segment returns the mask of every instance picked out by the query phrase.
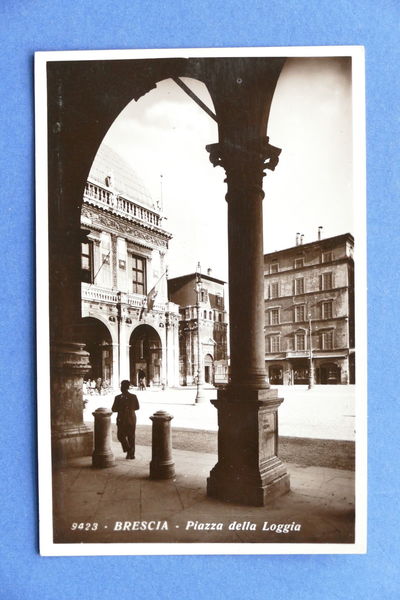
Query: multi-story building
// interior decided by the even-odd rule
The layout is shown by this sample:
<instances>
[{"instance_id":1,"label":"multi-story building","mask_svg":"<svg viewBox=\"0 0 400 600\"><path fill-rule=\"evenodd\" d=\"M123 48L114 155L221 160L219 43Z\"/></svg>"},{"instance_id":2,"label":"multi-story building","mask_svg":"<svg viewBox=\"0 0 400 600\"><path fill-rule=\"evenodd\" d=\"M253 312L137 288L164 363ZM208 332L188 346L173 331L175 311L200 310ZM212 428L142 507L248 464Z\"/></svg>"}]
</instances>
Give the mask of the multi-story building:
<instances>
[{"instance_id":1,"label":"multi-story building","mask_svg":"<svg viewBox=\"0 0 400 600\"><path fill-rule=\"evenodd\" d=\"M87 378L101 378L117 388L120 379L130 379L133 384L137 384L140 377L145 377L149 386L176 385L179 379L178 342L178 307L168 301L166 257L171 236L162 226L161 207L154 202L138 176L127 163L104 143L97 154L88 177L84 193L81 220L83 234L81 267L82 271L82 326L81 337L90 353L91 371Z\"/></svg>"},{"instance_id":2,"label":"multi-story building","mask_svg":"<svg viewBox=\"0 0 400 600\"><path fill-rule=\"evenodd\" d=\"M180 316L179 331L180 385L192 385L196 383L198 375L200 381L210 385L226 383L228 378L227 328L224 293L224 281L212 277L210 268L206 275L201 273L199 268L197 273L193 273L168 280L169 296L174 303L179 305Z\"/></svg>"},{"instance_id":3,"label":"multi-story building","mask_svg":"<svg viewBox=\"0 0 400 600\"><path fill-rule=\"evenodd\" d=\"M265 332L266 370L271 384L309 384L311 375L311 383L322 384L355 383L354 318L354 263L353 259L354 239L350 233L302 244L303 237L297 234L296 246L264 255L265 299Z\"/></svg>"}]
</instances>

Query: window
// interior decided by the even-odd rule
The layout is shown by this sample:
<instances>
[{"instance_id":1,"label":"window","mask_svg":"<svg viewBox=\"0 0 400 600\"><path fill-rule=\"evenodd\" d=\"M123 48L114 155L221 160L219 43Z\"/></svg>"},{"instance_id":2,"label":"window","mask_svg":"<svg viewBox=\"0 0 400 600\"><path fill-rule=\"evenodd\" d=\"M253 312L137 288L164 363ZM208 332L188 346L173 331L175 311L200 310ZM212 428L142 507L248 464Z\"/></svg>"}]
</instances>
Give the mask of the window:
<instances>
[{"instance_id":1,"label":"window","mask_svg":"<svg viewBox=\"0 0 400 600\"><path fill-rule=\"evenodd\" d=\"M278 282L275 282L270 284L270 296L271 298L275 298L279 296L279 286Z\"/></svg>"},{"instance_id":2,"label":"window","mask_svg":"<svg viewBox=\"0 0 400 600\"><path fill-rule=\"evenodd\" d=\"M207 290L203 289L201 289L200 294L200 301L203 302L207 302L208 300L208 294Z\"/></svg>"},{"instance_id":3,"label":"window","mask_svg":"<svg viewBox=\"0 0 400 600\"><path fill-rule=\"evenodd\" d=\"M279 308L269 309L269 323L270 325L274 325L279 324L280 320L280 312Z\"/></svg>"},{"instance_id":4,"label":"window","mask_svg":"<svg viewBox=\"0 0 400 600\"><path fill-rule=\"evenodd\" d=\"M296 258L294 262L294 268L296 269L304 267L304 259L302 258Z\"/></svg>"},{"instance_id":5,"label":"window","mask_svg":"<svg viewBox=\"0 0 400 600\"><path fill-rule=\"evenodd\" d=\"M321 334L321 349L330 350L328 349L333 349L334 345L334 332L332 331L328 331Z\"/></svg>"},{"instance_id":6,"label":"window","mask_svg":"<svg viewBox=\"0 0 400 600\"><path fill-rule=\"evenodd\" d=\"M333 302L331 299L330 301L326 301L322 303L322 319L330 319L332 318L333 310Z\"/></svg>"},{"instance_id":7,"label":"window","mask_svg":"<svg viewBox=\"0 0 400 600\"><path fill-rule=\"evenodd\" d=\"M210 310L209 315L209 319L212 320L212 313Z\"/></svg>"},{"instance_id":8,"label":"window","mask_svg":"<svg viewBox=\"0 0 400 600\"><path fill-rule=\"evenodd\" d=\"M321 289L325 290L330 289L333 287L333 277L332 272L327 272L322 274L321 283Z\"/></svg>"},{"instance_id":9,"label":"window","mask_svg":"<svg viewBox=\"0 0 400 600\"><path fill-rule=\"evenodd\" d=\"M93 243L90 241L81 243L81 281L88 283L93 283Z\"/></svg>"},{"instance_id":10,"label":"window","mask_svg":"<svg viewBox=\"0 0 400 600\"><path fill-rule=\"evenodd\" d=\"M322 253L322 262L324 263L331 262L333 259L333 252L331 251L326 251Z\"/></svg>"},{"instance_id":11,"label":"window","mask_svg":"<svg viewBox=\"0 0 400 600\"><path fill-rule=\"evenodd\" d=\"M279 334L275 334L270 336L269 337L268 335L266 347L267 345L267 352L272 353L279 352L280 350L280 336Z\"/></svg>"},{"instance_id":12,"label":"window","mask_svg":"<svg viewBox=\"0 0 400 600\"><path fill-rule=\"evenodd\" d=\"M222 322L222 315L220 312L218 315L218 321L221 322Z\"/></svg>"},{"instance_id":13,"label":"window","mask_svg":"<svg viewBox=\"0 0 400 600\"><path fill-rule=\"evenodd\" d=\"M295 295L299 295L304 294L304 278L299 278L295 279Z\"/></svg>"},{"instance_id":14,"label":"window","mask_svg":"<svg viewBox=\"0 0 400 600\"><path fill-rule=\"evenodd\" d=\"M303 332L298 332L295 337L296 341L296 350L303 351L301 350L305 350L305 333Z\"/></svg>"},{"instance_id":15,"label":"window","mask_svg":"<svg viewBox=\"0 0 400 600\"><path fill-rule=\"evenodd\" d=\"M125 270L126 268L126 261L122 259L119 259L118 264L119 262L119 267L121 270Z\"/></svg>"},{"instance_id":16,"label":"window","mask_svg":"<svg viewBox=\"0 0 400 600\"><path fill-rule=\"evenodd\" d=\"M279 270L279 266L277 262L272 262L270 266L270 273L277 273Z\"/></svg>"},{"instance_id":17,"label":"window","mask_svg":"<svg viewBox=\"0 0 400 600\"><path fill-rule=\"evenodd\" d=\"M203 315L204 319L207 319L207 312L208 311L204 310Z\"/></svg>"},{"instance_id":18,"label":"window","mask_svg":"<svg viewBox=\"0 0 400 600\"><path fill-rule=\"evenodd\" d=\"M295 321L298 322L303 322L305 319L305 306L303 305L297 305L299 306L295 306Z\"/></svg>"},{"instance_id":19,"label":"window","mask_svg":"<svg viewBox=\"0 0 400 600\"><path fill-rule=\"evenodd\" d=\"M137 256L132 256L132 275L133 293L142 294L143 296L146 292L145 277L145 259Z\"/></svg>"}]
</instances>

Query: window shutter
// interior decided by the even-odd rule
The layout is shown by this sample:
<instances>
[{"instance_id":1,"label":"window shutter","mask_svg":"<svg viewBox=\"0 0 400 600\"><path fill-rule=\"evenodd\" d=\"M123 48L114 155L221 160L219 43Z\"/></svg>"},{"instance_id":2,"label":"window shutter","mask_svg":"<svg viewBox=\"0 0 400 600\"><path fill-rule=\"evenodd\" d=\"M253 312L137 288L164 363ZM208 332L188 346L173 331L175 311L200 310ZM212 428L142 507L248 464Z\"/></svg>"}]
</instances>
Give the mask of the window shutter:
<instances>
[{"instance_id":1,"label":"window shutter","mask_svg":"<svg viewBox=\"0 0 400 600\"><path fill-rule=\"evenodd\" d=\"M323 289L323 275L321 275L323 274L319 275L319 288L321 292Z\"/></svg>"}]
</instances>

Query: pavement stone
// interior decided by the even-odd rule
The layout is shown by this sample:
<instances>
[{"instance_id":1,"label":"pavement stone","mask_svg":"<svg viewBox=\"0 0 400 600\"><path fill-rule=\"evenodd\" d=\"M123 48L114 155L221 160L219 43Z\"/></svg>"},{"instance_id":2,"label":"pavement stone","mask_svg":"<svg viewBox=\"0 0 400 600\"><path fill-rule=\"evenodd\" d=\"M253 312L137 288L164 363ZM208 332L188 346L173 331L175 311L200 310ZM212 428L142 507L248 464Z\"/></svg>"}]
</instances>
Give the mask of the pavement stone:
<instances>
[{"instance_id":1,"label":"pavement stone","mask_svg":"<svg viewBox=\"0 0 400 600\"><path fill-rule=\"evenodd\" d=\"M271 502L265 507L251 507L231 504L206 497L206 479L218 456L214 454L173 449L177 477L171 480L155 481L149 479L149 463L151 459L151 447L138 445L135 460L126 460L118 443L112 442L117 466L105 469L92 469L90 457L76 458L54 472L54 543L183 543L259 543L263 542L284 543L352 543L354 539L354 472L323 467L288 464L291 481L291 492ZM121 531L115 529L115 522L150 521L167 521L168 530ZM301 530L284 533L268 530L271 524L290 524L294 522L301 525ZM204 530L194 526L195 522L222 524L222 530ZM72 523L83 523L84 529L71 530ZM96 530L85 530L86 524L98 524ZM265 522L267 529L262 530Z\"/></svg>"}]
</instances>

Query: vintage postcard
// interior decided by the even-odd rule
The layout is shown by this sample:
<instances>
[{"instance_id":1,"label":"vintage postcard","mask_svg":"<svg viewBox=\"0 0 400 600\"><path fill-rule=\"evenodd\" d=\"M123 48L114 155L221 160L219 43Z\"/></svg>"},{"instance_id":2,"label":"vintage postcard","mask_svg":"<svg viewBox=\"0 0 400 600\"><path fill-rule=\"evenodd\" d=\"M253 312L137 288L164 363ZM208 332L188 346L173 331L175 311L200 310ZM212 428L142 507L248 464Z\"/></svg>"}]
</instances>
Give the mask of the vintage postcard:
<instances>
[{"instance_id":1,"label":"vintage postcard","mask_svg":"<svg viewBox=\"0 0 400 600\"><path fill-rule=\"evenodd\" d=\"M367 466L365 114L363 47L311 47L55 52L39 52L35 58L37 237L37 317L40 552L44 555L361 553L366 551Z\"/></svg>"}]
</instances>

